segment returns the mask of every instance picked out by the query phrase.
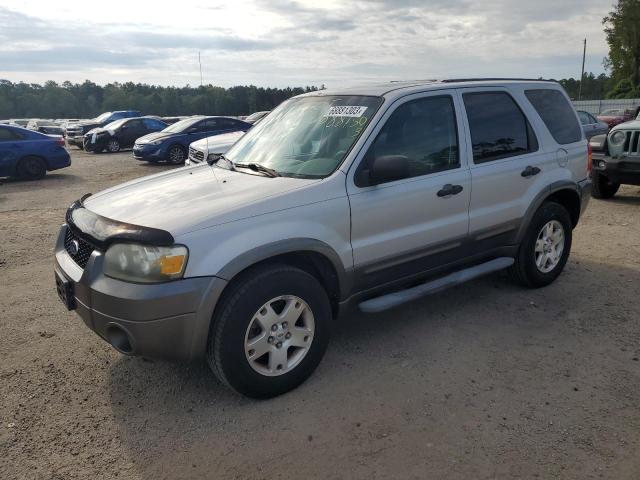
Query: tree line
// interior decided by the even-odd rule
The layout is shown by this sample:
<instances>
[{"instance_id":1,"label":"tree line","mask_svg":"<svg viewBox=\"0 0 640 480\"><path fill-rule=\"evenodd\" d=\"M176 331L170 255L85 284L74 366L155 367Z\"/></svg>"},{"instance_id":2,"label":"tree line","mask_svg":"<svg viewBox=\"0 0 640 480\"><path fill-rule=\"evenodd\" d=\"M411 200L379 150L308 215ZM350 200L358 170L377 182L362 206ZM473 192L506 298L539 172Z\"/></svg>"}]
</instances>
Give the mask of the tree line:
<instances>
[{"instance_id":1,"label":"tree line","mask_svg":"<svg viewBox=\"0 0 640 480\"><path fill-rule=\"evenodd\" d=\"M105 111L132 109L148 114L164 116L203 114L208 115L245 115L256 111L269 110L290 97L318 89L312 86L289 88L267 88L252 86L237 86L226 88L209 85L197 87L168 87L129 82L123 83L112 83L102 86L87 80L81 83L47 81L43 85L23 82L15 83L5 80L0 80L0 118L92 118Z\"/></svg>"}]
</instances>

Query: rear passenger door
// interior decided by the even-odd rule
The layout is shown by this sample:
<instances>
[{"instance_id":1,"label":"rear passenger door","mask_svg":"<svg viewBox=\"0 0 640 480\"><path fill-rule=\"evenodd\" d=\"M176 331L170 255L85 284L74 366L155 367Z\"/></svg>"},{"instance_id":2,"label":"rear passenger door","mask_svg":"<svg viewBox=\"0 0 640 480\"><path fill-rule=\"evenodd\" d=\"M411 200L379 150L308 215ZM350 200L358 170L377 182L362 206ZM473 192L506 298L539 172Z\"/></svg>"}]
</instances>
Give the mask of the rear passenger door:
<instances>
[{"instance_id":1,"label":"rear passenger door","mask_svg":"<svg viewBox=\"0 0 640 480\"><path fill-rule=\"evenodd\" d=\"M531 122L531 107L526 108L528 104L523 92L499 87L459 89L461 102L464 106L465 128L469 150L469 159L472 187L469 214L469 231L471 252L478 253L514 243L513 239L529 206L537 194L548 185L546 178L549 171L557 167L554 157L545 153L539 144L537 134Z\"/></svg>"},{"instance_id":2,"label":"rear passenger door","mask_svg":"<svg viewBox=\"0 0 640 480\"><path fill-rule=\"evenodd\" d=\"M351 236L355 272L353 289L362 291L392 281L412 276L459 259L468 233L468 212L470 189L470 176L466 161L465 143L458 136L462 131L455 92L446 90L425 94L412 95L400 100L385 113L363 149L363 154L347 181L352 227ZM406 177L375 185L368 185L368 173L374 157L401 156L408 158L409 168Z\"/></svg>"}]
</instances>

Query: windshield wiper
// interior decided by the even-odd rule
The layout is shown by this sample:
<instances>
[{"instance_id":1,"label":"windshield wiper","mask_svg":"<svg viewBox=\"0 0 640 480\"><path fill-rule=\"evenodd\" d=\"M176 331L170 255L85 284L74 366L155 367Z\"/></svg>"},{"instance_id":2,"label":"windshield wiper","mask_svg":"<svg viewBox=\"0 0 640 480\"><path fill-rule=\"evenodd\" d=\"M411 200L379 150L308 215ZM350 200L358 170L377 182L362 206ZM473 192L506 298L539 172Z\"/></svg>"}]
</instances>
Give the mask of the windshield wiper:
<instances>
[{"instance_id":1,"label":"windshield wiper","mask_svg":"<svg viewBox=\"0 0 640 480\"><path fill-rule=\"evenodd\" d=\"M234 167L245 168L258 172L263 173L268 176L273 178L274 177L279 177L280 175L278 172L270 168L257 163L234 163Z\"/></svg>"}]
</instances>

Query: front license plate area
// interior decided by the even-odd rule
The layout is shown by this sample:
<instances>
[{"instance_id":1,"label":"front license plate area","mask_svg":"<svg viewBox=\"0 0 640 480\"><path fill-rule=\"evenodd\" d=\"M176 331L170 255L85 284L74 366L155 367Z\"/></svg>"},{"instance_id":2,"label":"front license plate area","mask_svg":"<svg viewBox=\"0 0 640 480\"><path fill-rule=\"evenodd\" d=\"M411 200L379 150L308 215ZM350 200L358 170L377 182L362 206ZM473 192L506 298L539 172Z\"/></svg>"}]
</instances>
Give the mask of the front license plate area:
<instances>
[{"instance_id":1,"label":"front license plate area","mask_svg":"<svg viewBox=\"0 0 640 480\"><path fill-rule=\"evenodd\" d=\"M56 289L60 300L64 303L68 310L74 310L76 307L76 303L73 288L73 284L56 271L55 274Z\"/></svg>"}]
</instances>

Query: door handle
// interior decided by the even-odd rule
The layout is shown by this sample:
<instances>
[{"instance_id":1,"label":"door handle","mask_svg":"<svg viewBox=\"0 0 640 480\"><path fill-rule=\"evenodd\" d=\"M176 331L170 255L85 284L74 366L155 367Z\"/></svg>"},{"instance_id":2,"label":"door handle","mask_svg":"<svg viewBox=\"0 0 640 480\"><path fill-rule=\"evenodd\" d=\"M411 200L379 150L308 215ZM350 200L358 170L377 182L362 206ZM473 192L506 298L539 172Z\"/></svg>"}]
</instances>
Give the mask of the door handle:
<instances>
[{"instance_id":1,"label":"door handle","mask_svg":"<svg viewBox=\"0 0 640 480\"><path fill-rule=\"evenodd\" d=\"M541 169L537 167L528 166L521 172L521 176L525 178L534 176L540 173Z\"/></svg>"},{"instance_id":2,"label":"door handle","mask_svg":"<svg viewBox=\"0 0 640 480\"><path fill-rule=\"evenodd\" d=\"M459 194L459 193L463 191L463 187L460 185L445 184L442 189L437 192L437 196L440 197L446 197Z\"/></svg>"}]
</instances>

